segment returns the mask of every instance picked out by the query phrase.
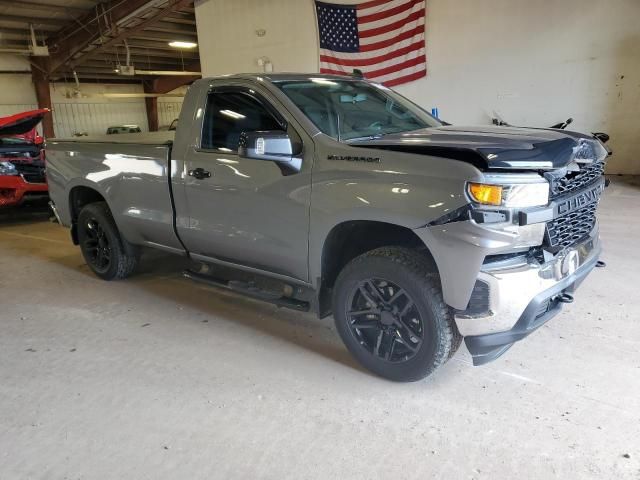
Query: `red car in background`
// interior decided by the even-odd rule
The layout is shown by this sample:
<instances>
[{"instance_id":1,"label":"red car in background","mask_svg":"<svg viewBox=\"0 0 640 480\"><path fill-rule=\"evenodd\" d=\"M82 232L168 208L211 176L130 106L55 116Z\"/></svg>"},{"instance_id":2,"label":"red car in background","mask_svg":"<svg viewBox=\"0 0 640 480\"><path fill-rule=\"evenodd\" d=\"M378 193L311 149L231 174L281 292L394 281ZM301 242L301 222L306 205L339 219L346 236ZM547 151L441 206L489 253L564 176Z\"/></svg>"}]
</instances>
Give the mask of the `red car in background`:
<instances>
[{"instance_id":1,"label":"red car in background","mask_svg":"<svg viewBox=\"0 0 640 480\"><path fill-rule=\"evenodd\" d=\"M46 181L44 152L43 148L44 140L37 132L36 128L43 118L45 114L49 113L49 109L38 109L0 118L0 207L14 206L22 203L26 200L37 198L46 198L48 194L48 187Z\"/></svg>"}]
</instances>

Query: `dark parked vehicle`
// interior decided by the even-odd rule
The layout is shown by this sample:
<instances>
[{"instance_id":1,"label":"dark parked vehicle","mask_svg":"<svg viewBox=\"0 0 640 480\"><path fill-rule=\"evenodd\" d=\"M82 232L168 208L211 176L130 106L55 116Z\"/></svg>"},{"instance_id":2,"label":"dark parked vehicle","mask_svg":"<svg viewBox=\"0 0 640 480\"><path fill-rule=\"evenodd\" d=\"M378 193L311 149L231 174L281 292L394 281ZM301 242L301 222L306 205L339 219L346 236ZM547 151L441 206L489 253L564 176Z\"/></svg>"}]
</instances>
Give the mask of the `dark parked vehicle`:
<instances>
[{"instance_id":1,"label":"dark parked vehicle","mask_svg":"<svg viewBox=\"0 0 640 480\"><path fill-rule=\"evenodd\" d=\"M140 133L141 131L140 127L136 125L121 125L115 126L108 127L106 134L109 135L117 134Z\"/></svg>"},{"instance_id":2,"label":"dark parked vehicle","mask_svg":"<svg viewBox=\"0 0 640 480\"><path fill-rule=\"evenodd\" d=\"M603 170L608 151L596 137L567 131L488 126L468 127L445 125L422 109L386 87L362 79L322 75L269 74L232 76L199 80L188 90L176 132L120 136L116 139L57 139L47 145L49 181L55 212L97 276L109 280L125 278L135 271L142 247L151 247L189 257L201 266L185 273L188 278L324 317L333 314L338 332L349 350L365 367L387 378L400 381L420 380L451 358L464 339L476 365L491 361L556 315L597 262L601 250L595 213L604 185Z\"/></svg>"}]
</instances>

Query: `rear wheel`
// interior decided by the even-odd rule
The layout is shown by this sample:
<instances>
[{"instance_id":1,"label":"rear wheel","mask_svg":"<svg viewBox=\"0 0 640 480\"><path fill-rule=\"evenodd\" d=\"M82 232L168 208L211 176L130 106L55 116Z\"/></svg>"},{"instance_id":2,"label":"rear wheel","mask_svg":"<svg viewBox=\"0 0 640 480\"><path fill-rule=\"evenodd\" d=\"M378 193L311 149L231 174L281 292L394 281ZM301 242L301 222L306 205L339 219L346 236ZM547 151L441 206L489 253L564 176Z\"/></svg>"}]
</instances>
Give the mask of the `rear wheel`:
<instances>
[{"instance_id":1,"label":"rear wheel","mask_svg":"<svg viewBox=\"0 0 640 480\"><path fill-rule=\"evenodd\" d=\"M461 338L455 326L450 308L443 301L438 275L430 271L427 259L419 251L398 247L384 247L363 254L348 264L339 275L334 288L333 311L337 330L349 350L366 368L386 378L397 381L416 381L428 376L451 357L460 344Z\"/></svg>"},{"instance_id":2,"label":"rear wheel","mask_svg":"<svg viewBox=\"0 0 640 480\"><path fill-rule=\"evenodd\" d=\"M138 264L139 256L135 248L124 240L120 235L114 220L108 207L104 201L84 206L79 215L77 227L79 244L84 258L87 264L96 275L105 280L123 279L131 275Z\"/></svg>"}]
</instances>

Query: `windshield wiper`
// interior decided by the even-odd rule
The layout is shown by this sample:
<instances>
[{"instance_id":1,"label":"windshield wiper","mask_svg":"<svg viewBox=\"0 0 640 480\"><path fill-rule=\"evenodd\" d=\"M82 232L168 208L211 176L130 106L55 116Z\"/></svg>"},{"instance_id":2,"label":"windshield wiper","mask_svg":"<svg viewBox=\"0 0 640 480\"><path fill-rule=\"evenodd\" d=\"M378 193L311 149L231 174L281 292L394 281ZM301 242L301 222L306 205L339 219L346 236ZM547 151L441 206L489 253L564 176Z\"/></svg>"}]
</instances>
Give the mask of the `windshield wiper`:
<instances>
[{"instance_id":1,"label":"windshield wiper","mask_svg":"<svg viewBox=\"0 0 640 480\"><path fill-rule=\"evenodd\" d=\"M386 133L378 133L376 134L370 135L350 138L345 140L347 142L359 141L370 140L374 140L382 138L385 134Z\"/></svg>"}]
</instances>

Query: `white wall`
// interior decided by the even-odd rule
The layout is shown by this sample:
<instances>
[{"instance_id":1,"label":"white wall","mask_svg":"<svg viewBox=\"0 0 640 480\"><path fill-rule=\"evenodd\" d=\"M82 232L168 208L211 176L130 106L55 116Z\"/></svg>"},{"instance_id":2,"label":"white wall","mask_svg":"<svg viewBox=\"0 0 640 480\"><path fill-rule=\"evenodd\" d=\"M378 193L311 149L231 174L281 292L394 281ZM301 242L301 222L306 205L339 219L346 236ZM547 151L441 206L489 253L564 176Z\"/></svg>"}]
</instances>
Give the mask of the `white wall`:
<instances>
[{"instance_id":1,"label":"white wall","mask_svg":"<svg viewBox=\"0 0 640 480\"><path fill-rule=\"evenodd\" d=\"M56 83L51 85L51 93L54 116L54 129L57 137L69 137L76 133L85 132L90 135L99 134L104 134L109 126L128 124L135 124L140 126L143 131L148 130L145 104L143 98L108 98L102 94L135 93L143 93L142 85L80 83L79 96L74 95L76 88L75 82L69 83Z\"/></svg>"},{"instance_id":2,"label":"white wall","mask_svg":"<svg viewBox=\"0 0 640 480\"><path fill-rule=\"evenodd\" d=\"M86 132L90 135L97 134L104 134L109 126L128 124L138 125L144 131L148 131L148 123L144 98L116 98L104 96L110 94L140 94L144 93L142 86L133 84L99 84L80 82L80 98L73 95L76 88L75 83L57 83L51 85L52 99L52 104L54 112L54 127L57 137L68 137L77 132ZM160 97L158 103L159 127L168 127L172 120L178 117L182 104L182 97ZM177 94L185 93L178 89Z\"/></svg>"},{"instance_id":3,"label":"white wall","mask_svg":"<svg viewBox=\"0 0 640 480\"><path fill-rule=\"evenodd\" d=\"M86 132L90 134L104 134L108 126L123 124L137 124L144 130L148 130L148 124L144 98L109 98L102 95L113 93L144 93L141 85L119 84L101 84L81 82L79 96L74 96L75 82L51 84L51 92L55 131L57 137L67 137L79 132ZM37 101L30 71L30 65L26 57L6 55L0 55L0 117L37 108ZM174 118L178 117L183 100L178 97L159 98L158 110L160 126L168 126ZM184 93L184 89L178 89L177 93ZM1 72L24 72L25 73L3 73Z\"/></svg>"},{"instance_id":4,"label":"white wall","mask_svg":"<svg viewBox=\"0 0 640 480\"><path fill-rule=\"evenodd\" d=\"M30 65L27 57L14 55L0 54L0 116L5 116L38 107L34 89L31 80Z\"/></svg>"},{"instance_id":5,"label":"white wall","mask_svg":"<svg viewBox=\"0 0 640 480\"><path fill-rule=\"evenodd\" d=\"M438 106L442 119L459 124L488 124L493 110L497 111L509 122L516 125L547 126L572 116L575 130L609 132L614 153L607 172L640 174L640 156L636 152L640 129L640 0L427 0L427 78L399 87L399 91L427 108ZM196 11L202 68L205 75L261 71L255 60L262 56L270 57L276 71L318 72L318 55L313 0L196 0ZM266 29L266 36L257 37L256 29Z\"/></svg>"}]
</instances>

